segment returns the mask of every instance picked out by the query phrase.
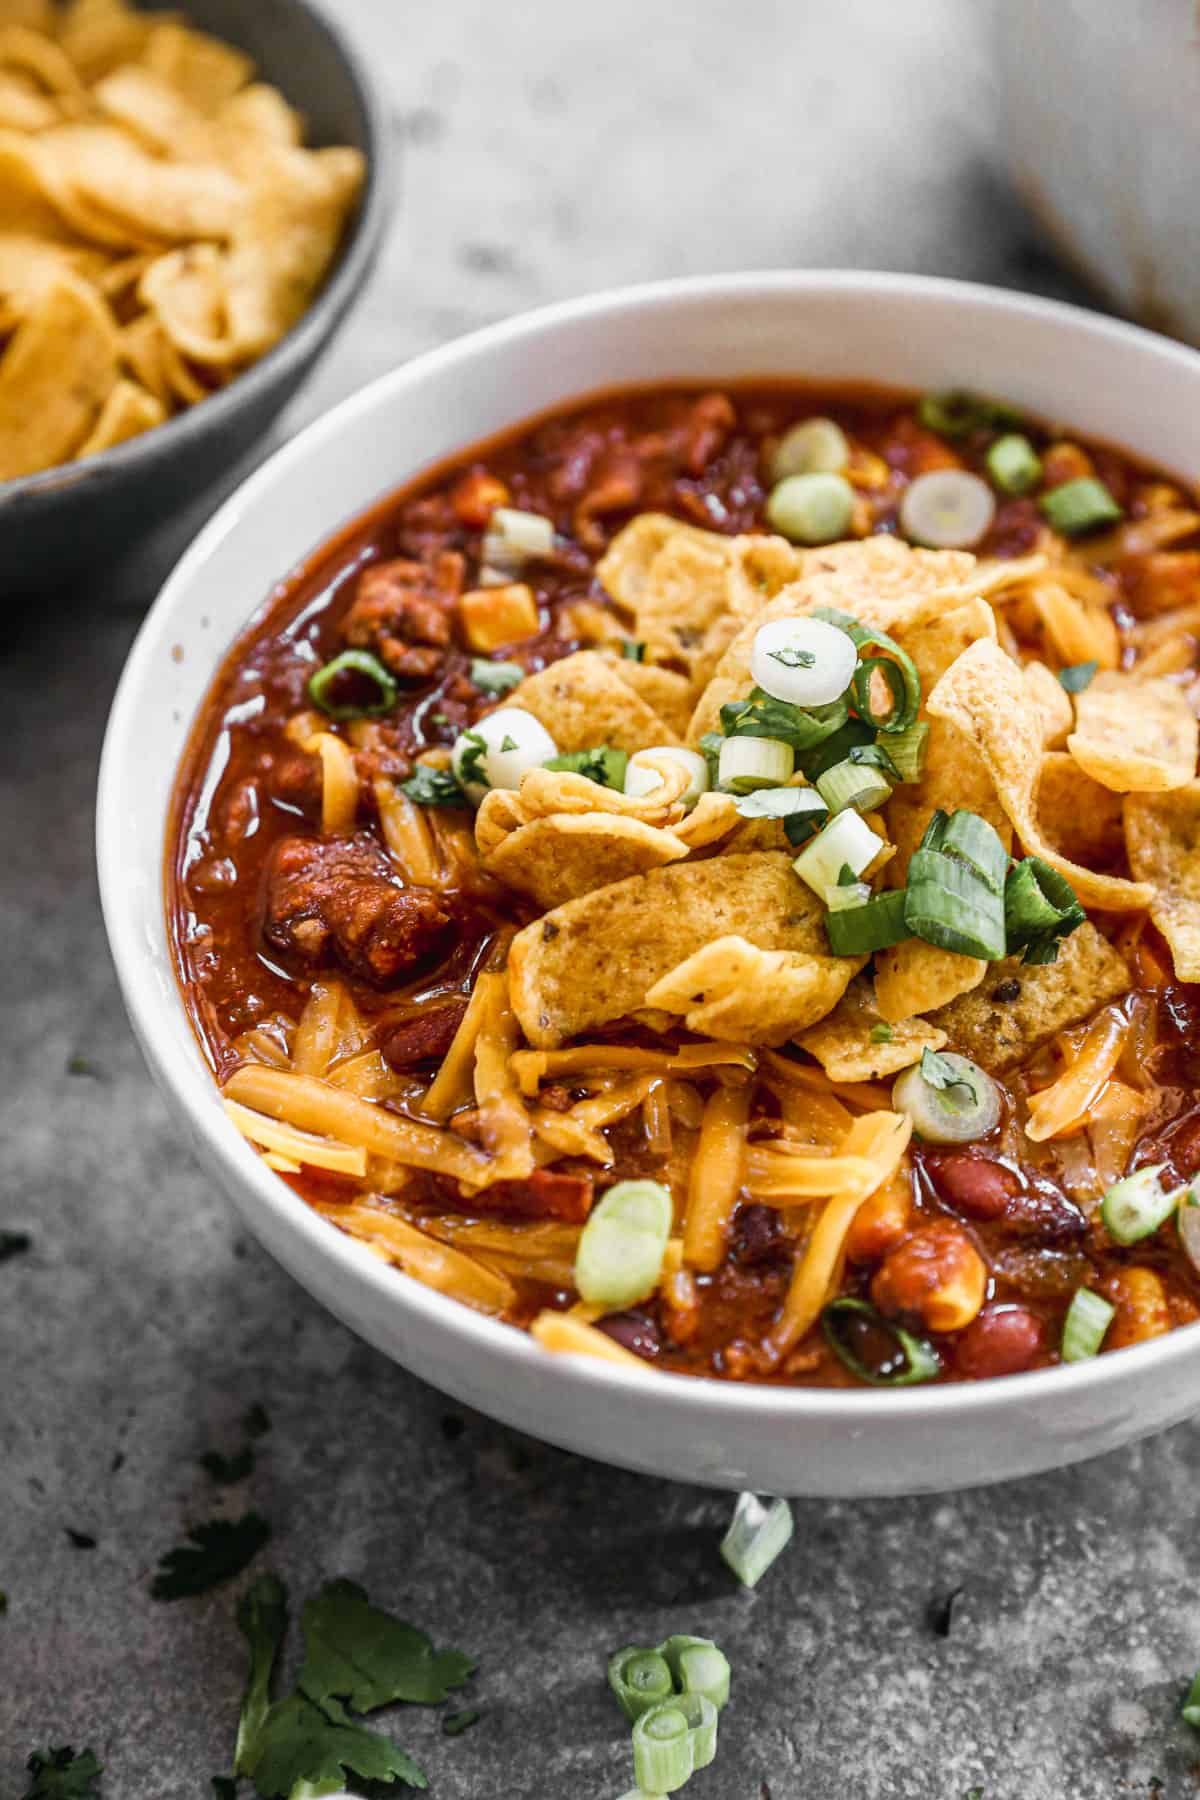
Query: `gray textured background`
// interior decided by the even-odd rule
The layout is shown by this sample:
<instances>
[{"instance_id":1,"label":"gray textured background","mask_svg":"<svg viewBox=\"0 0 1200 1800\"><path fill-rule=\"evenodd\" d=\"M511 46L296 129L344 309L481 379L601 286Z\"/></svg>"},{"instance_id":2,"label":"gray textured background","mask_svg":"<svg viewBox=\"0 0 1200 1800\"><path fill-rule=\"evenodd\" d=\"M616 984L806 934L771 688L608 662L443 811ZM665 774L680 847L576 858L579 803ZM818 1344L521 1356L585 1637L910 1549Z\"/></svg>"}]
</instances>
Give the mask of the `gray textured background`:
<instances>
[{"instance_id":1,"label":"gray textured background","mask_svg":"<svg viewBox=\"0 0 1200 1800\"><path fill-rule=\"evenodd\" d=\"M0 1796L19 1795L24 1756L46 1740L92 1744L108 1766L108 1800L202 1797L230 1756L241 1665L231 1591L168 1607L148 1599L148 1573L188 1520L253 1504L274 1522L272 1561L300 1592L339 1571L363 1579L377 1598L479 1655L480 1726L454 1742L417 1710L396 1725L444 1800L511 1792L542 1800L607 1800L629 1785L622 1733L599 1675L607 1648L680 1630L711 1632L730 1650L737 1678L717 1764L690 1789L698 1800L958 1800L978 1784L990 1800L1084 1800L1196 1792L1200 1741L1174 1720L1180 1684L1200 1660L1200 1608L1191 1574L1200 1438L1192 1427L1061 1476L941 1500L797 1505L797 1544L755 1597L736 1591L714 1553L726 1498L604 1470L463 1414L330 1321L242 1234L172 1131L125 1026L96 911L90 838L94 773L108 699L137 623L180 539L177 531L28 619L8 617L0 680L4 735L0 1030L0 1225L33 1232L34 1252L0 1267L0 1584L11 1600L0 1630ZM292 417L295 425L409 353L506 312L606 283L706 269L831 263L927 270L1070 294L1002 186L987 71L988 8L960 0L706 1L691 10L628 0L535 0L516 10L474 0L401 8L389 0L339 0L339 10L387 74L403 168L401 206L382 266L348 331ZM250 1482L218 1493L194 1463L207 1448L235 1448L239 1414L258 1400L274 1420Z\"/></svg>"}]
</instances>

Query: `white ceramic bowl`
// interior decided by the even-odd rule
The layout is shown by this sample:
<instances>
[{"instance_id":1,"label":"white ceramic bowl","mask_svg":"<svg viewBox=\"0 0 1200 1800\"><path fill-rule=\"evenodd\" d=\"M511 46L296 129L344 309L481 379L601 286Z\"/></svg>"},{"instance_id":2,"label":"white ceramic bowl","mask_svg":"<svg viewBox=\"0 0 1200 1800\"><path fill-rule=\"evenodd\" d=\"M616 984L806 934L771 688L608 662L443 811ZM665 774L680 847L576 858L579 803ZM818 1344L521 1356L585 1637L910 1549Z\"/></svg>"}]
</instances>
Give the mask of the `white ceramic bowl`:
<instances>
[{"instance_id":1,"label":"white ceramic bowl","mask_svg":"<svg viewBox=\"0 0 1200 1800\"><path fill-rule=\"evenodd\" d=\"M278 453L218 513L173 574L138 637L114 703L99 781L99 869L105 919L126 1003L149 1064L196 1150L266 1247L315 1297L386 1354L468 1405L574 1451L660 1475L764 1492L866 1496L946 1489L1031 1473L1092 1455L1180 1420L1200 1406L1200 1327L1079 1366L983 1382L894 1392L785 1390L643 1373L547 1354L523 1334L483 1318L390 1269L302 1204L226 1121L176 988L162 909L164 829L174 771L193 717L226 648L280 577L346 520L435 460L558 402L614 383L784 375L864 379L918 388L959 383L986 390L1194 475L1200 468L1200 355L1136 329L1060 305L949 281L856 273L800 273L691 280L600 295L502 323L413 361L348 400Z\"/></svg>"}]
</instances>

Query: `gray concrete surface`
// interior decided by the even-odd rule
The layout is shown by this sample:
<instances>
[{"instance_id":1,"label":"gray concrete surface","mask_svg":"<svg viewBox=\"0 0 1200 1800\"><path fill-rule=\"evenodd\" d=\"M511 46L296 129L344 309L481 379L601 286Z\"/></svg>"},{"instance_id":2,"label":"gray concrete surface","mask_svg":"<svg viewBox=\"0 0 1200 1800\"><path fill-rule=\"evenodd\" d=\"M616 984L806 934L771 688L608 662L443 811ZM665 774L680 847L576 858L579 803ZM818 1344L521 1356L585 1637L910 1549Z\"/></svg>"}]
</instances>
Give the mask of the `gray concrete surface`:
<instances>
[{"instance_id":1,"label":"gray concrete surface","mask_svg":"<svg viewBox=\"0 0 1200 1800\"><path fill-rule=\"evenodd\" d=\"M268 1559L300 1594L332 1573L357 1576L381 1602L479 1655L476 1730L451 1742L417 1709L395 1723L443 1800L518 1792L535 1800L604 1800L629 1786L623 1735L601 1680L606 1650L680 1629L714 1634L731 1652L737 1679L718 1762L691 1790L698 1800L876 1800L1086 1800L1196 1792L1200 1740L1175 1721L1179 1686L1200 1661L1193 1543L1200 1435L1190 1427L1079 1470L987 1492L895 1503L798 1504L796 1546L754 1597L735 1590L715 1556L726 1498L604 1470L465 1415L326 1318L241 1232L172 1131L125 1026L97 915L90 844L93 782L105 711L129 641L183 532L176 530L28 616L8 610L1 666L3 844L0 1012L0 1228L29 1230L33 1250L0 1266L0 1590L0 1796L21 1795L23 1758L46 1741L92 1744L107 1766L107 1800L200 1798L229 1761L242 1670L232 1589L167 1607L148 1598L149 1574L187 1521L255 1505L275 1527ZM955 1L706 1L687 11L634 0L536 0L515 10L464 0L401 8L389 0L338 0L387 79L404 163L402 204L383 265L349 330L294 414L295 424L410 352L528 303L630 278L718 268L835 263L932 270L1069 293L1004 190L997 168L987 72L987 9ZM274 1422L248 1483L216 1491L195 1458L238 1443L237 1418L259 1401Z\"/></svg>"}]
</instances>

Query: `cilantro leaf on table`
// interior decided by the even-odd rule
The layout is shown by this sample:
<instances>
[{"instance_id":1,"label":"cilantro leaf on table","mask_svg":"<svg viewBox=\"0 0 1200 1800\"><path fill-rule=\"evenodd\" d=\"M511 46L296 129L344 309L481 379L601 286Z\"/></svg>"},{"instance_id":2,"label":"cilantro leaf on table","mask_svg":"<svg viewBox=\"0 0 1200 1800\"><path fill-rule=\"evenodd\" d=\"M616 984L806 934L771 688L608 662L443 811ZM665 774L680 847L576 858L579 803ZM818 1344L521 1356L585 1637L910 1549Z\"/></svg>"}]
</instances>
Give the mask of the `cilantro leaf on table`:
<instances>
[{"instance_id":1,"label":"cilantro leaf on table","mask_svg":"<svg viewBox=\"0 0 1200 1800\"><path fill-rule=\"evenodd\" d=\"M426 1776L409 1755L380 1734L355 1724L332 1698L319 1706L299 1691L271 1707L255 1739L251 1776L262 1800L301 1800L302 1796L333 1792L343 1786L347 1772L364 1779L389 1783L396 1781L421 1790L428 1786Z\"/></svg>"},{"instance_id":2,"label":"cilantro leaf on table","mask_svg":"<svg viewBox=\"0 0 1200 1800\"><path fill-rule=\"evenodd\" d=\"M188 1533L189 1542L163 1554L151 1588L152 1598L168 1601L201 1594L239 1574L269 1539L272 1528L258 1513L249 1511L236 1520L214 1519L191 1528Z\"/></svg>"},{"instance_id":3,"label":"cilantro leaf on table","mask_svg":"<svg viewBox=\"0 0 1200 1800\"><path fill-rule=\"evenodd\" d=\"M227 1457L216 1451L207 1452L198 1459L199 1464L218 1485L234 1485L247 1478L254 1470L256 1458L252 1445L244 1445L234 1456Z\"/></svg>"},{"instance_id":4,"label":"cilantro leaf on table","mask_svg":"<svg viewBox=\"0 0 1200 1800\"><path fill-rule=\"evenodd\" d=\"M99 1790L96 1785L102 1772L102 1767L91 1750L86 1749L77 1755L70 1745L33 1753L29 1758L26 1766L33 1779L23 1800L98 1800Z\"/></svg>"},{"instance_id":5,"label":"cilantro leaf on table","mask_svg":"<svg viewBox=\"0 0 1200 1800\"><path fill-rule=\"evenodd\" d=\"M240 1599L236 1613L236 1621L250 1648L250 1669L238 1727L233 1766L236 1775L248 1774L257 1749L257 1738L271 1706L270 1688L273 1672L285 1635L287 1623L287 1593L283 1583L275 1575L268 1573L259 1577Z\"/></svg>"},{"instance_id":6,"label":"cilantro leaf on table","mask_svg":"<svg viewBox=\"0 0 1200 1800\"><path fill-rule=\"evenodd\" d=\"M361 1713L400 1700L420 1704L438 1705L469 1678L475 1666L471 1658L456 1650L435 1651L429 1638L419 1630L371 1606L363 1589L347 1579L329 1581L307 1602L301 1615L306 1657L297 1682L301 1690L320 1705L335 1694Z\"/></svg>"}]
</instances>

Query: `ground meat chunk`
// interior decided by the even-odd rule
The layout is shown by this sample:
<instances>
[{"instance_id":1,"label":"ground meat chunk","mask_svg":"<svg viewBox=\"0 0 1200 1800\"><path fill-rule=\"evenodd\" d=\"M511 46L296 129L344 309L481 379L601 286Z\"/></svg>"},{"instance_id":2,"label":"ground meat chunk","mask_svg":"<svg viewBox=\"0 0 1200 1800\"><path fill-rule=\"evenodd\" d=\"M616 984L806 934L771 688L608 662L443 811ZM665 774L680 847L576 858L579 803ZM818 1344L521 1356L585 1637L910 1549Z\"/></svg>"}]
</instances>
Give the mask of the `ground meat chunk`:
<instances>
[{"instance_id":1,"label":"ground meat chunk","mask_svg":"<svg viewBox=\"0 0 1200 1800\"><path fill-rule=\"evenodd\" d=\"M371 566L360 578L356 596L344 620L341 632L347 645L373 651L396 677L409 681L429 681L436 675L451 642L454 610L464 582L464 559L455 551L441 551L428 563L403 558Z\"/></svg>"},{"instance_id":2,"label":"ground meat chunk","mask_svg":"<svg viewBox=\"0 0 1200 1800\"><path fill-rule=\"evenodd\" d=\"M276 844L266 869L261 932L269 945L313 966L335 959L353 973L377 986L385 986L418 965L429 962L446 948L453 924L453 914L443 895L431 889L401 886L383 853L371 838L315 839L288 837Z\"/></svg>"},{"instance_id":3,"label":"ground meat chunk","mask_svg":"<svg viewBox=\"0 0 1200 1800\"><path fill-rule=\"evenodd\" d=\"M499 1180L469 1194L454 1180L444 1177L432 1177L432 1184L447 1208L483 1216L505 1216L528 1219L554 1219L570 1223L583 1223L591 1210L595 1180L590 1172L538 1168L525 1179ZM461 1131L460 1116L454 1120L454 1129Z\"/></svg>"}]
</instances>

